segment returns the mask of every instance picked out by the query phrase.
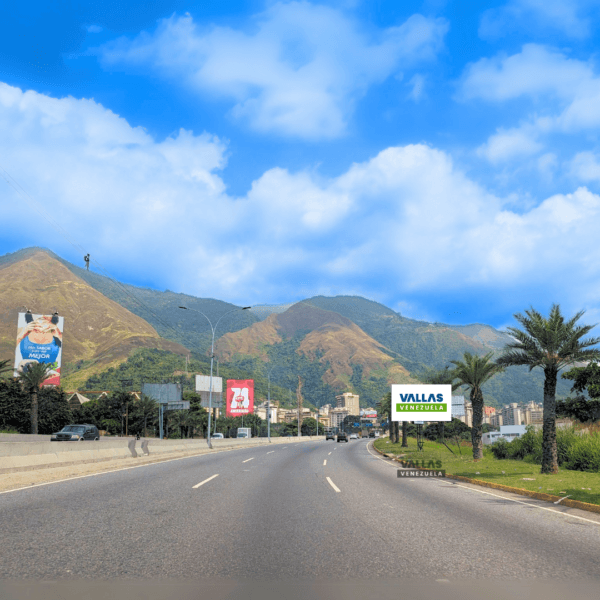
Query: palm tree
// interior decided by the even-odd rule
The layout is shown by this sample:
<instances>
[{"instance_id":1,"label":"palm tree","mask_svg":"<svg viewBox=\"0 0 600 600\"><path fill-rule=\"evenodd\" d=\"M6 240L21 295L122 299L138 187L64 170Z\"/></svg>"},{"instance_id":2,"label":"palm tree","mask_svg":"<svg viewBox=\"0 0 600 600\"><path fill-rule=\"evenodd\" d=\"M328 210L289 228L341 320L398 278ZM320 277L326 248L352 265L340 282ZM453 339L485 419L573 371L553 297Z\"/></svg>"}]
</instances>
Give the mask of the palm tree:
<instances>
[{"instance_id":1,"label":"palm tree","mask_svg":"<svg viewBox=\"0 0 600 600\"><path fill-rule=\"evenodd\" d=\"M453 383L454 379L453 372L447 365L444 369L438 370L427 368L418 376L419 380L426 384L441 385L452 385L452 392L453 392L460 387L461 383ZM445 445L445 421L440 421L440 436L443 444ZM403 422L403 440L406 427L405 422Z\"/></svg>"},{"instance_id":2,"label":"palm tree","mask_svg":"<svg viewBox=\"0 0 600 600\"><path fill-rule=\"evenodd\" d=\"M31 399L31 434L38 434L38 395L40 387L45 380L50 376L51 370L48 364L35 362L26 364L19 376L19 378L25 390L29 392Z\"/></svg>"},{"instance_id":3,"label":"palm tree","mask_svg":"<svg viewBox=\"0 0 600 600\"><path fill-rule=\"evenodd\" d=\"M473 412L472 441L474 461L483 459L482 436L482 429L484 398L481 387L492 377L505 369L491 360L493 351L483 356L473 355L465 351L462 361L449 361L455 365L451 372L456 387L466 386L469 391Z\"/></svg>"},{"instance_id":4,"label":"palm tree","mask_svg":"<svg viewBox=\"0 0 600 600\"><path fill-rule=\"evenodd\" d=\"M391 443L398 443L399 439L399 426L397 421L392 421L391 396L391 391L386 393L382 399L376 405L380 415L386 415L389 423L389 429L390 433L389 435Z\"/></svg>"},{"instance_id":5,"label":"palm tree","mask_svg":"<svg viewBox=\"0 0 600 600\"><path fill-rule=\"evenodd\" d=\"M536 367L543 368L544 375L543 432L541 473L558 473L558 458L556 436L556 390L558 371L576 362L600 359L600 350L590 347L600 343L600 338L581 339L596 325L575 325L585 311L580 311L567 322L562 315L558 304L554 304L550 311L550 316L546 318L532 308L525 311L525 315L518 313L513 316L522 325L523 330L513 327L506 328L516 340L505 346L504 353L497 362L503 366L527 365L530 371Z\"/></svg>"}]
</instances>

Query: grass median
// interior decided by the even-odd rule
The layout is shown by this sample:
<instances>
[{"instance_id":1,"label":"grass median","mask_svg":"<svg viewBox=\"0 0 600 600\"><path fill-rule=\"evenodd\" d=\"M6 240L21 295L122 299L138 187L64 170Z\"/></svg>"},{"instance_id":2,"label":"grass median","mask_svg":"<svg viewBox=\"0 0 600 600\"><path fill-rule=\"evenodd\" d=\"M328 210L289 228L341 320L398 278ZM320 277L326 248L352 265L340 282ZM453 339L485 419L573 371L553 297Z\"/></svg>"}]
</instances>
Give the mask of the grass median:
<instances>
[{"instance_id":1,"label":"grass median","mask_svg":"<svg viewBox=\"0 0 600 600\"><path fill-rule=\"evenodd\" d=\"M443 444L425 440L423 450L419 452L415 438L408 438L408 448L402 448L400 443L396 444L389 443L389 438L382 438L375 441L376 448L385 454L392 454L405 461L411 461L418 467L443 469L448 474L489 482L540 493L563 497L568 495L571 499L600 506L600 473L594 473L559 469L559 473L555 475L541 474L541 465L520 460L496 459L488 448L484 448L484 458L476 463L472 456L472 449L470 445L459 448L454 444L449 444L453 454Z\"/></svg>"}]
</instances>

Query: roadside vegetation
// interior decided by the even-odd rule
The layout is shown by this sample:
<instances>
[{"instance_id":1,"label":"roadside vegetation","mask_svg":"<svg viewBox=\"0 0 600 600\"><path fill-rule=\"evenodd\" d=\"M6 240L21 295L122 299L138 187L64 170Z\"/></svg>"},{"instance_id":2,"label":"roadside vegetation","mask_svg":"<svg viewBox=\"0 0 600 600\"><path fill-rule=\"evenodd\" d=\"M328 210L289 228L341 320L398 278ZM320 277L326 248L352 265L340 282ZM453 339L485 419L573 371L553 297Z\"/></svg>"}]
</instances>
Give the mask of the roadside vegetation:
<instances>
[{"instance_id":1,"label":"roadside vegetation","mask_svg":"<svg viewBox=\"0 0 600 600\"><path fill-rule=\"evenodd\" d=\"M477 462L473 459L469 442L464 441L463 445L468 451L461 454L451 454L443 444L425 439L423 451L418 451L416 438L408 437L408 447L404 448L398 443L394 444L387 437L378 439L374 443L377 449L387 454L392 454L406 462L407 466L412 462L415 466L423 468L441 468L448 474L504 485L520 489L563 497L568 495L572 499L592 504L600 505L600 473L577 471L561 468L557 474L541 474L541 465L523 460L496 458L490 447L484 446L482 459Z\"/></svg>"}]
</instances>

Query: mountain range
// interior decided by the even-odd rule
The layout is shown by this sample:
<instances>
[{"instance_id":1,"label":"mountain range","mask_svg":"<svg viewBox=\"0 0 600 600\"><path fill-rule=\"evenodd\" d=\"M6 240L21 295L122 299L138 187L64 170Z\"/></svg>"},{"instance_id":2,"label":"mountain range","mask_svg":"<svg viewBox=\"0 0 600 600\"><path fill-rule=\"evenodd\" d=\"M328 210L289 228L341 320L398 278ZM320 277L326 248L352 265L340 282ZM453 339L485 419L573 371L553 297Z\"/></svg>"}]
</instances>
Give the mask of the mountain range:
<instances>
[{"instance_id":1,"label":"mountain range","mask_svg":"<svg viewBox=\"0 0 600 600\"><path fill-rule=\"evenodd\" d=\"M160 291L123 284L105 274L83 269L42 248L28 248L0 258L0 359L14 356L17 314L27 308L36 313L50 314L56 311L64 317L62 386L68 390L82 389L89 379L125 362L136 349L153 349L184 357L193 352L205 357L210 350L212 336L207 317L213 324L224 314L233 311L220 321L216 335L215 354L220 363L245 375L266 378L269 372L280 387L296 390L299 375L303 382L303 394L309 403L318 406L335 401L335 395L349 390L361 395L361 406L374 405L393 383L413 383L426 369L440 369L461 358L465 351L477 354L499 353L511 337L483 323L458 326L411 320L379 303L358 296L314 297L295 303L246 310L216 299L203 299L170 291ZM498 406L508 403L542 399L543 375L523 368L511 368L490 381L483 389L487 403ZM567 395L570 387L560 379L557 393Z\"/></svg>"}]
</instances>

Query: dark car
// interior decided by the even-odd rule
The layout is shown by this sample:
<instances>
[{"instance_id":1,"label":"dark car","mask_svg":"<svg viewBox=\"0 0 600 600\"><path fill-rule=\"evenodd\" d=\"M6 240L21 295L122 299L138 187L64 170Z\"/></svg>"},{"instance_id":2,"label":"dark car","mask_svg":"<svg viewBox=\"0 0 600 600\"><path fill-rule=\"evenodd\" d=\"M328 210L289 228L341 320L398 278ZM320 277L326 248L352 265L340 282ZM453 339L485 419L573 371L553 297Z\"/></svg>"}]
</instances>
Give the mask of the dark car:
<instances>
[{"instance_id":1,"label":"dark car","mask_svg":"<svg viewBox=\"0 0 600 600\"><path fill-rule=\"evenodd\" d=\"M326 436L326 441L332 439L330 440L335 440L335 434L331 431L326 431L325 438Z\"/></svg>"},{"instance_id":2,"label":"dark car","mask_svg":"<svg viewBox=\"0 0 600 600\"><path fill-rule=\"evenodd\" d=\"M369 432L369 436L367 437L371 438L375 438L376 437L375 432Z\"/></svg>"},{"instance_id":3,"label":"dark car","mask_svg":"<svg viewBox=\"0 0 600 600\"><path fill-rule=\"evenodd\" d=\"M95 440L99 440L99 432L96 426L89 424L76 424L74 425L67 425L60 431L51 435L51 441L74 441Z\"/></svg>"},{"instance_id":4,"label":"dark car","mask_svg":"<svg viewBox=\"0 0 600 600\"><path fill-rule=\"evenodd\" d=\"M344 442L348 442L349 440L347 434L344 432L338 432L337 437L337 442L344 441Z\"/></svg>"}]
</instances>

